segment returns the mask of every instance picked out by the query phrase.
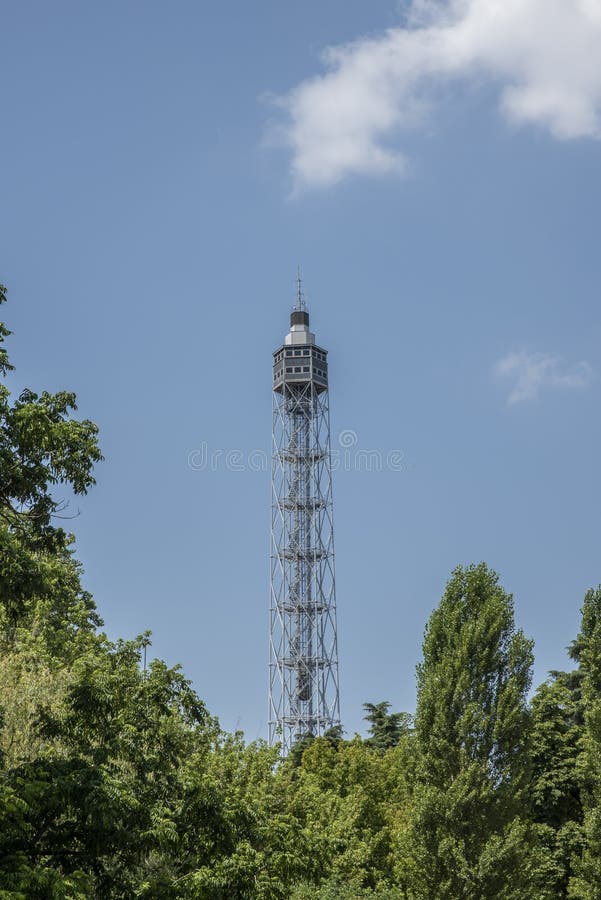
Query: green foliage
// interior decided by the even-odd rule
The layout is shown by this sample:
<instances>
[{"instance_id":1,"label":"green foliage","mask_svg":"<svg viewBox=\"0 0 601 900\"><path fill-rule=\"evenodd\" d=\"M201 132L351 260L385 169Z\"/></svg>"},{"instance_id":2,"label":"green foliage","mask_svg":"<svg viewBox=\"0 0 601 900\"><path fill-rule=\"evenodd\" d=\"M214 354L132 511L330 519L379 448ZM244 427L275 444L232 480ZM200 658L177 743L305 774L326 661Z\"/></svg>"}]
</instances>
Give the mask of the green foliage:
<instances>
[{"instance_id":1,"label":"green foliage","mask_svg":"<svg viewBox=\"0 0 601 900\"><path fill-rule=\"evenodd\" d=\"M358 892L391 886L394 879L394 843L400 815L406 815L409 792L406 775L410 750L406 741L385 753L377 753L366 743L358 737L334 746L327 738L316 738L304 752L299 767L290 760L278 772L278 779L285 787L288 808L308 842L304 876L307 882L315 886L325 880L332 884L349 886Z\"/></svg>"},{"instance_id":2,"label":"green foliage","mask_svg":"<svg viewBox=\"0 0 601 900\"><path fill-rule=\"evenodd\" d=\"M583 715L579 673L554 672L537 690L532 701L531 790L532 814L541 851L535 879L541 891L546 890L550 898L568 898L574 863L583 850L582 766Z\"/></svg>"},{"instance_id":3,"label":"green foliage","mask_svg":"<svg viewBox=\"0 0 601 900\"><path fill-rule=\"evenodd\" d=\"M411 716L405 712L389 713L390 704L387 700L376 704L364 703L363 707L366 713L364 718L369 724L369 737L368 742L370 746L379 751L384 751L393 747L397 746L402 737L408 734L411 728Z\"/></svg>"},{"instance_id":4,"label":"green foliage","mask_svg":"<svg viewBox=\"0 0 601 900\"><path fill-rule=\"evenodd\" d=\"M558 828L570 821L578 822L582 820L581 785L579 762L583 732L583 716L578 681L573 675L562 672L554 672L546 682L539 686L532 700L532 800L535 820Z\"/></svg>"},{"instance_id":5,"label":"green foliage","mask_svg":"<svg viewBox=\"0 0 601 900\"><path fill-rule=\"evenodd\" d=\"M527 888L520 883L527 869L526 853L530 840L527 824L522 820L528 769L529 714L526 699L531 677L532 645L514 626L512 598L499 585L497 575L482 564L456 570L437 609L432 614L425 633L422 662L418 667L418 697L415 730L418 764L411 828L407 843L407 867L416 897L457 898L528 897Z\"/></svg>"},{"instance_id":6,"label":"green foliage","mask_svg":"<svg viewBox=\"0 0 601 900\"><path fill-rule=\"evenodd\" d=\"M334 881L324 883L318 887L306 884L297 886L291 896L291 900L405 900L407 895L398 888L384 888L373 890L369 888L361 889Z\"/></svg>"},{"instance_id":7,"label":"green foliage","mask_svg":"<svg viewBox=\"0 0 601 900\"><path fill-rule=\"evenodd\" d=\"M14 368L10 363L6 350L3 345L5 340L11 333L3 322L0 322L0 374L5 375ZM0 283L0 305L6 302L6 287Z\"/></svg>"},{"instance_id":8,"label":"green foliage","mask_svg":"<svg viewBox=\"0 0 601 900\"><path fill-rule=\"evenodd\" d=\"M291 765L295 768L297 768L301 765L304 752L309 748L315 739L314 735L310 733L306 733L295 740L290 749L288 758Z\"/></svg>"},{"instance_id":9,"label":"green foliage","mask_svg":"<svg viewBox=\"0 0 601 900\"><path fill-rule=\"evenodd\" d=\"M570 883L570 897L598 900L601 896L601 586L586 593L582 609L581 630L571 648L571 654L578 664L578 686L581 692L581 705L584 721L581 764L581 795L584 814L584 848L580 859L576 865L576 873Z\"/></svg>"},{"instance_id":10,"label":"green foliage","mask_svg":"<svg viewBox=\"0 0 601 900\"><path fill-rule=\"evenodd\" d=\"M585 595L581 631L570 650L578 668L572 673L552 673L527 705L533 646L514 625L513 602L485 564L456 570L427 626L418 678L416 728L407 714L390 712L389 702L363 704L369 736L344 741L342 729L301 737L285 761L260 741L246 745L241 734L225 735L178 667L156 660L143 668L142 657L151 637L146 633L131 641L108 641L92 597L84 589L72 537L60 527L56 486L78 495L91 488L100 454L95 424L74 419L75 395L25 392L13 403L6 387L0 385L0 899L171 898L210 900L433 900L601 900L601 588ZM0 374L12 368L3 344L10 333L0 322Z\"/></svg>"},{"instance_id":11,"label":"green foliage","mask_svg":"<svg viewBox=\"0 0 601 900\"><path fill-rule=\"evenodd\" d=\"M69 542L65 533L51 524L52 517L60 510L61 504L52 494L52 487L58 484L68 485L76 495L85 493L94 482L92 472L94 464L102 459L97 443L97 426L88 420L76 421L69 416L76 408L75 395L67 392L37 394L25 389L14 403L10 403L10 395L6 387L0 385L0 507L2 520L14 531L23 535L35 549L64 547Z\"/></svg>"}]
</instances>

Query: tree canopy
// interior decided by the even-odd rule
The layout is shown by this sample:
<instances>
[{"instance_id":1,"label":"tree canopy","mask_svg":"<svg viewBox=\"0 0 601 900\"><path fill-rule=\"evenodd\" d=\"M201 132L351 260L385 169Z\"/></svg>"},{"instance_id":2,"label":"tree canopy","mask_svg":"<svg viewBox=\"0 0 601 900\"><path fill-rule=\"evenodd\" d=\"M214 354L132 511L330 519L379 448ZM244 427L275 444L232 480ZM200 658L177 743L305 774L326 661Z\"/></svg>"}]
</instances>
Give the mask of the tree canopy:
<instances>
[{"instance_id":1,"label":"tree canopy","mask_svg":"<svg viewBox=\"0 0 601 900\"><path fill-rule=\"evenodd\" d=\"M143 666L148 632L130 640L109 641L94 600L86 590L56 488L84 495L93 485L101 455L95 423L77 419L75 394L24 391L14 400L5 384L0 385L0 898L200 898L204 900L493 900L551 900L555 898L601 899L601 588L585 593L580 632L570 646L574 671L552 673L530 698L533 644L515 624L514 602L495 572L484 564L456 568L427 626L418 670L416 717L394 709L388 700L364 703L367 735L345 736L340 728L319 737L304 734L286 759L260 741L246 743L242 734L226 734L179 667L157 659ZM0 322L0 373L4 378L12 369L5 344L11 332Z\"/></svg>"}]
</instances>

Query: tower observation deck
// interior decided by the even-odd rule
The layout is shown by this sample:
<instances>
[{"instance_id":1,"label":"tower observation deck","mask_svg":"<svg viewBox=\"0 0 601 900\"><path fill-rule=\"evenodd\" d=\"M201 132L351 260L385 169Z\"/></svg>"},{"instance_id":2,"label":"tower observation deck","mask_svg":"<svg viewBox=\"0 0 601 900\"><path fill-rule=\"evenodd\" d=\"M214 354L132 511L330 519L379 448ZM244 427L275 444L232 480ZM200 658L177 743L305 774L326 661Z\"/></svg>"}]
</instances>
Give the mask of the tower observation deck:
<instances>
[{"instance_id":1,"label":"tower observation deck","mask_svg":"<svg viewBox=\"0 0 601 900\"><path fill-rule=\"evenodd\" d=\"M340 724L335 581L327 351L315 343L315 336L309 329L309 314L305 306L299 278L298 298L290 318L290 329L282 346L273 354L273 430L270 607L269 741L272 745L281 742L283 752L287 753L296 741L308 734L318 736Z\"/></svg>"}]
</instances>

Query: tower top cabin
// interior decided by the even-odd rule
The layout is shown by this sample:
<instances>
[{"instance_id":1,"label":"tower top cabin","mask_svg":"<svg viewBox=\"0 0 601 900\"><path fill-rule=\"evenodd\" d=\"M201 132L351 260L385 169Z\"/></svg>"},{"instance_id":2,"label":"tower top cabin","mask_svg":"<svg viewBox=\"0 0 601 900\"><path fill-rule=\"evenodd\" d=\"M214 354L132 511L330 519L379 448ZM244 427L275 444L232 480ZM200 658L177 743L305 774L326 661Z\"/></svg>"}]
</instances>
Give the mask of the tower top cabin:
<instances>
[{"instance_id":1,"label":"tower top cabin","mask_svg":"<svg viewBox=\"0 0 601 900\"><path fill-rule=\"evenodd\" d=\"M274 352L273 377L273 390L282 393L285 386L293 387L304 387L312 383L317 394L328 389L327 351L315 344L315 334L309 330L309 315L299 294L299 300L290 315L290 329L284 340L284 344Z\"/></svg>"}]
</instances>

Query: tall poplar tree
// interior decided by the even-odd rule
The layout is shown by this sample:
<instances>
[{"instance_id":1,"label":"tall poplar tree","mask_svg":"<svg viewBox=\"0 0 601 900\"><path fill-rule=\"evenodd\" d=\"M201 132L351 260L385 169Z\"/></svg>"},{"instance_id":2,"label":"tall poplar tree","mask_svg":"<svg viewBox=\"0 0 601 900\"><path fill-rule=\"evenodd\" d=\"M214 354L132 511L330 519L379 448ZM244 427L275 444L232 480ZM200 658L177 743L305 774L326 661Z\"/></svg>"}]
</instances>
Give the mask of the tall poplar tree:
<instances>
[{"instance_id":1,"label":"tall poplar tree","mask_svg":"<svg viewBox=\"0 0 601 900\"><path fill-rule=\"evenodd\" d=\"M500 586L497 574L484 564L456 569L426 628L422 662L418 667L418 696L415 731L419 759L406 865L408 890L411 897L444 900L476 900L531 897L529 890L528 825L520 819L527 790L529 719L526 697L531 682L532 644L514 625L513 598Z\"/></svg>"},{"instance_id":2,"label":"tall poplar tree","mask_svg":"<svg viewBox=\"0 0 601 900\"><path fill-rule=\"evenodd\" d=\"M601 900L601 587L587 591L583 602L580 634L571 646L571 654L578 662L578 672L584 718L581 764L582 803L584 810L584 850L580 864L576 866L578 874L570 882L570 897L586 900Z\"/></svg>"},{"instance_id":3,"label":"tall poplar tree","mask_svg":"<svg viewBox=\"0 0 601 900\"><path fill-rule=\"evenodd\" d=\"M536 869L536 882L541 889L546 889L554 900L570 897L570 884L575 864L582 850L583 840L581 792L583 783L582 748L584 730L581 691L581 673L577 670L573 672L552 671L548 680L539 686L532 700L531 793L531 811L540 846L538 863Z\"/></svg>"}]
</instances>

